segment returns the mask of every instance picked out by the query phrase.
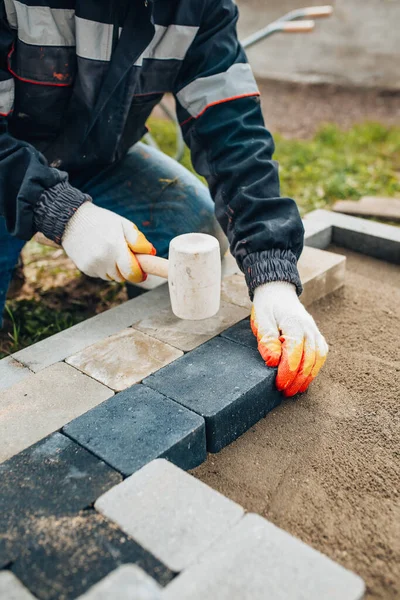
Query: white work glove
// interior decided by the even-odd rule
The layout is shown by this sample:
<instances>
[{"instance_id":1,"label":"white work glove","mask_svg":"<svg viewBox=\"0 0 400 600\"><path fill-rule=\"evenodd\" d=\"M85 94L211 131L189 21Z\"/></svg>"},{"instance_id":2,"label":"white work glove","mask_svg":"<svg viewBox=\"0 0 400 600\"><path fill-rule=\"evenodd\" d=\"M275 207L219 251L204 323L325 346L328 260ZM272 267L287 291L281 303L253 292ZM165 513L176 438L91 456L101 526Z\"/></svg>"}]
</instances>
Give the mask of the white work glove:
<instances>
[{"instance_id":1,"label":"white work glove","mask_svg":"<svg viewBox=\"0 0 400 600\"><path fill-rule=\"evenodd\" d=\"M62 246L79 270L89 276L120 282L126 281L137 283L144 281L147 276L141 268L134 254L155 254L155 248L136 227L132 222L112 212L97 206L89 202L85 202L79 208L67 224L62 240Z\"/></svg>"},{"instance_id":2,"label":"white work glove","mask_svg":"<svg viewBox=\"0 0 400 600\"><path fill-rule=\"evenodd\" d=\"M251 319L252 330L258 341L258 349L267 366L278 367L276 386L288 397L305 391L316 376L325 362L328 351L328 346L324 338L319 331L315 321L300 302L294 284L283 282L269 282L255 289Z\"/></svg>"}]
</instances>

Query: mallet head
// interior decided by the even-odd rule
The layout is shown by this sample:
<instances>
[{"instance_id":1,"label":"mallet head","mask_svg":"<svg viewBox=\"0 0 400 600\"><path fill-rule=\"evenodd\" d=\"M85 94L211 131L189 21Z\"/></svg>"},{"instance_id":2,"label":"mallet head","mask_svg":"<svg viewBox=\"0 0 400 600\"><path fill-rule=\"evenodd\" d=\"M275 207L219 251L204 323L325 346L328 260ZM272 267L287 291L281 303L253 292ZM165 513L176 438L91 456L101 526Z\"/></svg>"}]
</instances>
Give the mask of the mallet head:
<instances>
[{"instance_id":1,"label":"mallet head","mask_svg":"<svg viewBox=\"0 0 400 600\"><path fill-rule=\"evenodd\" d=\"M171 241L169 249L169 272L168 276L171 304L174 314L181 319L196 320L206 319L213 316L218 312L220 305L221 283L221 261L219 241L211 235L199 233L190 233L178 236Z\"/></svg>"}]
</instances>

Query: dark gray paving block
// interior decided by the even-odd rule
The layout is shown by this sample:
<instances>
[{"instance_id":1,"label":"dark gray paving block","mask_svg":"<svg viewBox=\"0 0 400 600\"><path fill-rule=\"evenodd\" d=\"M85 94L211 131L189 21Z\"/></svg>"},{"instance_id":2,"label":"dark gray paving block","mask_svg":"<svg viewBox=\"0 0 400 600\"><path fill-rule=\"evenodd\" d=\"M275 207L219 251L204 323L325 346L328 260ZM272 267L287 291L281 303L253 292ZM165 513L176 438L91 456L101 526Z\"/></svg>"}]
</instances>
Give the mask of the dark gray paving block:
<instances>
[{"instance_id":1,"label":"dark gray paving block","mask_svg":"<svg viewBox=\"0 0 400 600\"><path fill-rule=\"evenodd\" d=\"M69 436L125 475L130 475L155 458L166 458L178 466L187 470L199 465L206 459L206 444L204 419L164 396L142 385L136 385L118 394L65 426L63 431Z\"/></svg>"},{"instance_id":2,"label":"dark gray paving block","mask_svg":"<svg viewBox=\"0 0 400 600\"><path fill-rule=\"evenodd\" d=\"M374 235L373 232L357 231L336 225L333 229L333 234L332 241L335 245L344 247L351 250L379 259L400 265L400 243L399 241Z\"/></svg>"},{"instance_id":3,"label":"dark gray paving block","mask_svg":"<svg viewBox=\"0 0 400 600\"><path fill-rule=\"evenodd\" d=\"M30 591L41 600L74 600L122 564L128 563L137 565L163 586L172 580L174 574L158 560L125 534L116 526L94 511L84 511L72 517L47 520L35 542L26 547L10 569Z\"/></svg>"},{"instance_id":4,"label":"dark gray paving block","mask_svg":"<svg viewBox=\"0 0 400 600\"><path fill-rule=\"evenodd\" d=\"M48 519L55 519L73 514L90 505L103 493L122 480L120 474L65 436L56 433L35 444L0 465L0 567L12 562L18 555L23 547L36 537Z\"/></svg>"},{"instance_id":5,"label":"dark gray paving block","mask_svg":"<svg viewBox=\"0 0 400 600\"><path fill-rule=\"evenodd\" d=\"M252 349L225 339L218 337L191 352L144 380L144 384L164 394L205 418L208 450L216 453L238 437L280 403L282 397L275 387L276 370L266 367L259 353Z\"/></svg>"},{"instance_id":6,"label":"dark gray paving block","mask_svg":"<svg viewBox=\"0 0 400 600\"><path fill-rule=\"evenodd\" d=\"M242 345L257 350L257 340L252 331L250 325L250 319L246 319L241 321L237 324L224 331L221 335L221 337Z\"/></svg>"}]
</instances>

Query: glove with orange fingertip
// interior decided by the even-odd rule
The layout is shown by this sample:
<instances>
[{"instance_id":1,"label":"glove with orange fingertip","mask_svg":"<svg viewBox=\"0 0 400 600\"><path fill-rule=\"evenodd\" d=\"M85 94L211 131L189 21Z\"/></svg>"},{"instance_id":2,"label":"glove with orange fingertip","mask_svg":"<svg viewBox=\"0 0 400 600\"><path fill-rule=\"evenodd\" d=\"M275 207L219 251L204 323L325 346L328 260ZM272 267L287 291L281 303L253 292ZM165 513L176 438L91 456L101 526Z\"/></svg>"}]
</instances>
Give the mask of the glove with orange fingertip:
<instances>
[{"instance_id":1,"label":"glove with orange fingertip","mask_svg":"<svg viewBox=\"0 0 400 600\"><path fill-rule=\"evenodd\" d=\"M101 278L110 281L137 283L144 282L147 276L143 271L135 255L140 254L156 255L155 248L138 229L134 223L115 213L99 207L88 201L80 206L67 224L62 240L62 246L79 270L89 276Z\"/></svg>"},{"instance_id":2,"label":"glove with orange fingertip","mask_svg":"<svg viewBox=\"0 0 400 600\"><path fill-rule=\"evenodd\" d=\"M300 302L294 284L283 282L270 282L260 286L255 290L251 318L251 326L258 343L258 349L267 366L278 367L276 382L277 387L287 398L305 391L318 374L326 359L328 351L328 346L312 317Z\"/></svg>"}]
</instances>

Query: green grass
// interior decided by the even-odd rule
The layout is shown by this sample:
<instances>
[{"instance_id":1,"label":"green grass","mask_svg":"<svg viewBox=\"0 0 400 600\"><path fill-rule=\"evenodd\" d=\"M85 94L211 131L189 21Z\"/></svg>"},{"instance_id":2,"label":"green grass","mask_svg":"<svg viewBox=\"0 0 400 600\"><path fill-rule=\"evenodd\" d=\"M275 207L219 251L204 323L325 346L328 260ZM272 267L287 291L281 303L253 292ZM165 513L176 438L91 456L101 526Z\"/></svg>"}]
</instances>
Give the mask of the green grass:
<instances>
[{"instance_id":1,"label":"green grass","mask_svg":"<svg viewBox=\"0 0 400 600\"><path fill-rule=\"evenodd\" d=\"M275 157L280 163L281 193L296 200L302 214L317 208L329 207L336 199L357 199L364 195L400 196L400 128L389 128L376 123L366 123L354 127L347 131L342 131L334 125L325 125L311 140L294 140L275 135L276 149ZM60 296L60 289L41 294L40 289L41 278L57 277L59 263L51 257L53 250L30 242L28 247L35 260L44 260L44 265L37 270L34 283L36 293L30 298L17 298L7 303L6 320L6 329L0 332L0 358L47 337L91 316L97 311L106 309L121 300L121 286L106 284L91 288L87 280L80 278L76 282L76 270L69 273L69 284L63 290L65 294ZM150 124L152 136L167 154L175 155L175 134L174 125L166 121L151 119ZM193 170L187 149L182 162L188 169ZM57 296L57 311L53 305L53 295ZM49 296L52 301L45 300Z\"/></svg>"},{"instance_id":2,"label":"green grass","mask_svg":"<svg viewBox=\"0 0 400 600\"><path fill-rule=\"evenodd\" d=\"M274 158L280 162L281 193L296 200L302 214L318 208L328 207L337 199L358 199L365 195L377 195L394 196L400 194L400 128L389 128L378 123L366 123L355 126L346 132L333 125L327 125L321 128L312 140L302 140L286 139L279 135L275 135L276 151ZM167 153L173 155L175 151L175 134L173 125L165 121L151 120L151 133L154 138ZM182 163L193 171L188 150L186 150Z\"/></svg>"}]
</instances>

